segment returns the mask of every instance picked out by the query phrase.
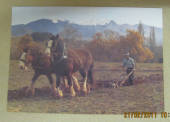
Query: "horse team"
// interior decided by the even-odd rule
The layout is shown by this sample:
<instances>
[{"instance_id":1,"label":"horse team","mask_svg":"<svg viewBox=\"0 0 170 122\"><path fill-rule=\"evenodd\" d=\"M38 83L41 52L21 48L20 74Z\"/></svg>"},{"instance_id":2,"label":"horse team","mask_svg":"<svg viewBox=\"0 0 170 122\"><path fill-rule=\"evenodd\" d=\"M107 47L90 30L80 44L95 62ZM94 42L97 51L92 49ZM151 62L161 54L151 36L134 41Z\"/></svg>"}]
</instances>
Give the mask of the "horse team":
<instances>
[{"instance_id":1,"label":"horse team","mask_svg":"<svg viewBox=\"0 0 170 122\"><path fill-rule=\"evenodd\" d=\"M35 47L33 48L28 49L22 53L20 60L20 68L25 69L30 65L31 65L34 71L34 75L32 79L30 87L26 90L26 94L31 91L32 96L33 95L35 94L35 90L34 86L35 82L40 75L44 75L48 77L49 82L51 85L52 92L55 97L63 97L63 93L61 89L60 88L60 79L63 78L65 84L67 89L69 89L70 93L70 96L75 97L73 96L76 96L75 88L78 92L82 91L85 95L89 93L92 88L94 88L95 82L94 83L93 72L94 61L90 52L86 49L78 49L68 48L67 53L68 58L61 58L56 52L55 54L54 61L45 53L40 51L38 48ZM74 74L77 72L78 72L80 73L83 79L83 85L82 90L77 79ZM57 44L57 39L54 40L52 46L53 51L50 53L53 53ZM55 74L56 78L56 82L55 83L51 74Z\"/></svg>"}]
</instances>

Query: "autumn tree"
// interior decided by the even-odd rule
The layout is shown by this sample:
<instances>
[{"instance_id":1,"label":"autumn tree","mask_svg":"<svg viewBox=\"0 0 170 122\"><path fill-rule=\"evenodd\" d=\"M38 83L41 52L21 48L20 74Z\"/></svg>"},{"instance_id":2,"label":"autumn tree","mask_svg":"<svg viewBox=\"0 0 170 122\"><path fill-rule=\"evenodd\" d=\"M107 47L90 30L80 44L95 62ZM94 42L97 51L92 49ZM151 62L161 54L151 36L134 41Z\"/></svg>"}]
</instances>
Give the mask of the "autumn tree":
<instances>
[{"instance_id":1,"label":"autumn tree","mask_svg":"<svg viewBox=\"0 0 170 122\"><path fill-rule=\"evenodd\" d=\"M27 34L22 37L21 38L18 44L18 49L22 51L27 48L29 48L33 46L34 44L35 43L30 35Z\"/></svg>"},{"instance_id":2,"label":"autumn tree","mask_svg":"<svg viewBox=\"0 0 170 122\"><path fill-rule=\"evenodd\" d=\"M101 57L98 55L104 52L103 50L104 46L103 38L103 34L98 32L99 33L97 33L93 36L93 40L87 45L87 48L89 48L93 55L96 60L100 60Z\"/></svg>"},{"instance_id":3,"label":"autumn tree","mask_svg":"<svg viewBox=\"0 0 170 122\"><path fill-rule=\"evenodd\" d=\"M82 36L80 32L78 31L73 27L69 25L68 25L64 27L63 32L62 30L59 34L62 39L66 41L64 42L67 42L67 44L72 45L76 44L76 42L82 40Z\"/></svg>"},{"instance_id":4,"label":"autumn tree","mask_svg":"<svg viewBox=\"0 0 170 122\"><path fill-rule=\"evenodd\" d=\"M156 42L155 33L155 28L153 27L152 26L150 30L149 43L149 47L151 50L151 51L155 52L155 50L154 50L156 46Z\"/></svg>"},{"instance_id":5,"label":"autumn tree","mask_svg":"<svg viewBox=\"0 0 170 122\"><path fill-rule=\"evenodd\" d=\"M144 28L142 22L140 20L138 27L138 31L141 35L144 39Z\"/></svg>"},{"instance_id":6,"label":"autumn tree","mask_svg":"<svg viewBox=\"0 0 170 122\"><path fill-rule=\"evenodd\" d=\"M10 55L10 59L14 59L17 60L20 56L24 49L29 49L29 47L33 47L30 45L34 45L34 42L31 36L27 34L28 35L25 35L21 37L13 37L11 40L11 50L9 51L11 51Z\"/></svg>"},{"instance_id":7,"label":"autumn tree","mask_svg":"<svg viewBox=\"0 0 170 122\"><path fill-rule=\"evenodd\" d=\"M141 21L140 21L138 25L138 29L137 27L139 33L140 33L142 37L144 40L143 46L144 45L145 46L149 45L146 43L148 42L146 36L145 38L145 33L144 26Z\"/></svg>"},{"instance_id":8,"label":"autumn tree","mask_svg":"<svg viewBox=\"0 0 170 122\"><path fill-rule=\"evenodd\" d=\"M96 33L93 37L93 39L88 46L88 49L89 47L91 51L96 60L105 61L121 61L122 59L123 54L127 52L130 52L131 54L137 61L142 62L152 59L154 55L153 54L150 50L150 49L143 46L144 41L143 38L139 32L132 30L128 30L126 36L119 36L119 38L115 38L111 39L106 38L105 33Z\"/></svg>"},{"instance_id":9,"label":"autumn tree","mask_svg":"<svg viewBox=\"0 0 170 122\"><path fill-rule=\"evenodd\" d=\"M32 37L29 35L27 34L22 37L21 38L18 44L18 48L19 52L23 52L25 48L26 49L30 49L39 51L43 52L44 48L42 44L37 42L33 41Z\"/></svg>"},{"instance_id":10,"label":"autumn tree","mask_svg":"<svg viewBox=\"0 0 170 122\"><path fill-rule=\"evenodd\" d=\"M81 43L82 39L82 34L78 31L72 26L70 25L66 25L63 30L63 32L62 30L59 34L62 39L66 42L66 46L69 47L75 48L76 47L80 47L84 44Z\"/></svg>"},{"instance_id":11,"label":"autumn tree","mask_svg":"<svg viewBox=\"0 0 170 122\"><path fill-rule=\"evenodd\" d=\"M20 54L18 47L18 42L19 44L20 38L18 37L13 37L11 38L11 42L10 55L10 59L11 59L15 60L19 58Z\"/></svg>"},{"instance_id":12,"label":"autumn tree","mask_svg":"<svg viewBox=\"0 0 170 122\"><path fill-rule=\"evenodd\" d=\"M98 33L94 34L92 41L89 42L86 46L91 52L92 53L94 58L97 60L104 61L108 60L107 55L106 57L107 53L106 51L107 45L106 47L107 43L107 42L105 38L104 39L104 34L100 32L96 32Z\"/></svg>"},{"instance_id":13,"label":"autumn tree","mask_svg":"<svg viewBox=\"0 0 170 122\"><path fill-rule=\"evenodd\" d=\"M111 41L115 41L119 39L119 34L116 32L112 30L106 29L108 30L104 30L104 36L105 40Z\"/></svg>"},{"instance_id":14,"label":"autumn tree","mask_svg":"<svg viewBox=\"0 0 170 122\"><path fill-rule=\"evenodd\" d=\"M141 62L145 62L144 61L152 59L154 56L152 52L151 52L149 48L143 46L144 40L141 34L138 32L132 30L128 30L127 33L126 39L128 44L127 45L129 49L129 51L135 58L136 56L136 60Z\"/></svg>"},{"instance_id":15,"label":"autumn tree","mask_svg":"<svg viewBox=\"0 0 170 122\"><path fill-rule=\"evenodd\" d=\"M162 45L157 45L156 42L155 27L151 27L150 30L150 34L148 39L149 45L148 46L150 49L154 54L155 55L153 59L152 58L152 62L158 62L162 63L163 61L163 50Z\"/></svg>"}]
</instances>

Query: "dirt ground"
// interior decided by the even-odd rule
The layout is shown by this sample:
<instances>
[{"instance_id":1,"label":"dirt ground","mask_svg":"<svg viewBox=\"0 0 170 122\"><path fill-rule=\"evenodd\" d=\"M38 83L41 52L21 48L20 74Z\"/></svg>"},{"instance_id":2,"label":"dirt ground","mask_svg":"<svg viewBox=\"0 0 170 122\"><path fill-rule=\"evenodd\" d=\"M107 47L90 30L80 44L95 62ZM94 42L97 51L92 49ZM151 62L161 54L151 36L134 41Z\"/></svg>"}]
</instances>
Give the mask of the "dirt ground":
<instances>
[{"instance_id":1,"label":"dirt ground","mask_svg":"<svg viewBox=\"0 0 170 122\"><path fill-rule=\"evenodd\" d=\"M69 93L64 93L64 97L60 99L55 99L51 96L50 91L50 86L48 81L45 76L41 76L36 82L36 92L35 96L28 97L24 95L24 91L30 84L31 79L33 75L33 71L31 69L28 71L23 71L19 69L16 61L11 61L10 68L9 82L8 89L8 104L7 108L9 112L25 112L48 113L66 113L73 114L71 113L80 114L121 114L125 112L146 112L144 111L151 112L162 112L164 109L164 98L163 77L163 73L162 64L138 63L136 68L134 84L133 86L127 86L118 88L106 87L109 82L119 79L121 74L123 73L121 67L121 63L115 63L97 62L95 63L94 74L97 84L103 84L86 96L78 95L72 99L69 95Z\"/></svg>"}]
</instances>

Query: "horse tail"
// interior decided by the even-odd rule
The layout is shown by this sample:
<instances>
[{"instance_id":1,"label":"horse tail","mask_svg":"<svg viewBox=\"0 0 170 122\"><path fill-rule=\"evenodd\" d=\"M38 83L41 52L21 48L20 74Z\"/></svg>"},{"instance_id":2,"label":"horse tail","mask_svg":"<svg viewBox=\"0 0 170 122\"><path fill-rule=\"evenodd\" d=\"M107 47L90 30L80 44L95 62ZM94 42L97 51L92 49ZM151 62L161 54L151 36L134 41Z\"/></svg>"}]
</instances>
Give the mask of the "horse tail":
<instances>
[{"instance_id":1,"label":"horse tail","mask_svg":"<svg viewBox=\"0 0 170 122\"><path fill-rule=\"evenodd\" d=\"M88 71L88 78L90 83L94 88L96 84L95 83L94 77L93 74L94 76L93 70L94 64L93 62L90 66L90 67Z\"/></svg>"}]
</instances>

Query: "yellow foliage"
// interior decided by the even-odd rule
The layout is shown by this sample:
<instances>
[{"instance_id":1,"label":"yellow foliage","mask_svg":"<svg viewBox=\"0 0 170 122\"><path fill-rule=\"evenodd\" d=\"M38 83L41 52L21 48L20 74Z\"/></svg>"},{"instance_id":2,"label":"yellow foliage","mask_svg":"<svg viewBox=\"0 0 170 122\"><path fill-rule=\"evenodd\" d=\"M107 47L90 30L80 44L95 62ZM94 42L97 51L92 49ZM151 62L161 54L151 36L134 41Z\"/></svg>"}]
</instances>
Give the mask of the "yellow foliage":
<instances>
[{"instance_id":1,"label":"yellow foliage","mask_svg":"<svg viewBox=\"0 0 170 122\"><path fill-rule=\"evenodd\" d=\"M129 47L131 48L129 50L133 56L134 54L139 62L143 62L147 60L153 59L154 56L152 52L147 48L143 46L144 40L142 36L139 32L132 30L127 30L127 34L128 33L126 37L126 39L130 45Z\"/></svg>"},{"instance_id":2,"label":"yellow foliage","mask_svg":"<svg viewBox=\"0 0 170 122\"><path fill-rule=\"evenodd\" d=\"M102 33L96 33L93 38L92 42L88 45L88 47L94 55L95 59L100 60L108 60L119 61L122 59L122 55L127 52L131 52L130 53L133 58L134 56L137 61L142 62L153 59L154 56L152 52L147 48L143 46L144 40L142 36L139 32L132 30L127 30L127 35L125 36L121 36L120 35L119 40L117 40L113 38L110 40L106 39Z\"/></svg>"}]
</instances>

